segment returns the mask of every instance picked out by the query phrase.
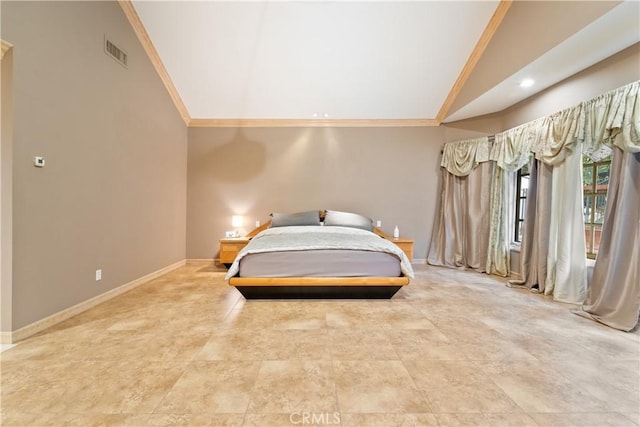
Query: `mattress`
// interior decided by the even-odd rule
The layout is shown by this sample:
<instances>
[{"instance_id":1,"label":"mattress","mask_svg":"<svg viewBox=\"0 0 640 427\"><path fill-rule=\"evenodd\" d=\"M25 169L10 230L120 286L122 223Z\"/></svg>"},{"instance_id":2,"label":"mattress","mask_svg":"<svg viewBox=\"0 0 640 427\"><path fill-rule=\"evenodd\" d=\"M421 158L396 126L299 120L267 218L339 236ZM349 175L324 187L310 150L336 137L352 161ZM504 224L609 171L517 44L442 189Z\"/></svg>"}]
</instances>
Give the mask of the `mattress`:
<instances>
[{"instance_id":1,"label":"mattress","mask_svg":"<svg viewBox=\"0 0 640 427\"><path fill-rule=\"evenodd\" d=\"M317 250L270 252L248 254L241 259L239 265L239 277L358 277L362 276L371 277L397 277L402 275L401 270L400 259L395 255L390 253L358 250L323 249Z\"/></svg>"},{"instance_id":2,"label":"mattress","mask_svg":"<svg viewBox=\"0 0 640 427\"><path fill-rule=\"evenodd\" d=\"M240 272L240 266L246 257L262 254L286 253L282 256L274 255L270 260L284 267L275 271L265 270L260 272L263 277L349 277L354 276L377 277L381 276L396 277L403 275L409 278L414 276L411 265L406 255L397 245L369 231L353 228L337 226L285 226L269 228L258 233L239 253L227 272L226 280L236 276L245 277L261 277L254 274L255 270ZM390 274L385 268L382 272L377 264L385 264L384 259L399 263L400 273L394 268ZM346 267L354 260L359 261L353 268ZM324 251L342 251L336 256ZM314 255L321 255L320 261L314 259ZM313 264L321 264L321 269L317 266L309 268ZM300 256L292 252L303 252ZM263 258L260 263L268 264ZM311 264L303 265L307 260ZM369 258L371 254L374 258Z\"/></svg>"}]
</instances>

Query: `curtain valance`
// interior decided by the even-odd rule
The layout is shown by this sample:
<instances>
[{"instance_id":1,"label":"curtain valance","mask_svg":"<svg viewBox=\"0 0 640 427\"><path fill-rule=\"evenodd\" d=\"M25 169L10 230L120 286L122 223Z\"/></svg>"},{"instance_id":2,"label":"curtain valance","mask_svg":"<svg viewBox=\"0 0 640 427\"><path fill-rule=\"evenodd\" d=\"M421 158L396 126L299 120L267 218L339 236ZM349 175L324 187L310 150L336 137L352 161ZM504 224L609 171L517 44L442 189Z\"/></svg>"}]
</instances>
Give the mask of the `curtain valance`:
<instances>
[{"instance_id":1,"label":"curtain valance","mask_svg":"<svg viewBox=\"0 0 640 427\"><path fill-rule=\"evenodd\" d=\"M495 135L495 141L491 149L490 159L496 161L499 167L507 171L517 171L529 161L532 154L546 164L554 166L560 165L571 151L578 149L595 161L601 160L610 155L612 146L616 146L627 152L634 153L640 152L640 80L627 85L575 106L524 124Z\"/></svg>"},{"instance_id":2,"label":"curtain valance","mask_svg":"<svg viewBox=\"0 0 640 427\"><path fill-rule=\"evenodd\" d=\"M604 94L584 103L585 115L586 120L583 153L595 161L601 160L611 154L611 147L616 146L625 151L632 153L640 153L640 80Z\"/></svg>"},{"instance_id":3,"label":"curtain valance","mask_svg":"<svg viewBox=\"0 0 640 427\"><path fill-rule=\"evenodd\" d=\"M555 166L561 164L565 159L575 148L576 144L584 139L584 129L585 123L584 106L581 104L545 117L540 121L540 125L532 151L537 159L548 165Z\"/></svg>"},{"instance_id":4,"label":"curtain valance","mask_svg":"<svg viewBox=\"0 0 640 427\"><path fill-rule=\"evenodd\" d=\"M489 161L489 140L487 136L474 139L452 142L445 144L442 157L441 164L447 171L456 176L467 176L477 167L479 163Z\"/></svg>"},{"instance_id":5,"label":"curtain valance","mask_svg":"<svg viewBox=\"0 0 640 427\"><path fill-rule=\"evenodd\" d=\"M540 125L538 120L508 130L495 135L495 140L490 153L490 159L497 162L498 166L504 170L509 171L516 171L529 162L533 145L537 141Z\"/></svg>"},{"instance_id":6,"label":"curtain valance","mask_svg":"<svg viewBox=\"0 0 640 427\"><path fill-rule=\"evenodd\" d=\"M507 171L516 171L529 162L532 154L538 159L549 165L556 165L561 164L569 153L574 150L575 145L583 140L585 118L583 105L576 106L516 127L495 135L495 141L491 151L490 159L496 161L499 167Z\"/></svg>"}]
</instances>

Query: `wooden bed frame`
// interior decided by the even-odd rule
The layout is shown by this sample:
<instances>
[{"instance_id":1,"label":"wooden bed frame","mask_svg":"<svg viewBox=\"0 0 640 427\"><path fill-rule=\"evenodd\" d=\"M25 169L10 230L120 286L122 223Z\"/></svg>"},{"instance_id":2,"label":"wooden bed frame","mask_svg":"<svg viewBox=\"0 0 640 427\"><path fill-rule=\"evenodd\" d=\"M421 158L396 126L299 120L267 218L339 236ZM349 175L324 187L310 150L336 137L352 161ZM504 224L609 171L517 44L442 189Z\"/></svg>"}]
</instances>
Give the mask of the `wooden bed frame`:
<instances>
[{"instance_id":1,"label":"wooden bed frame","mask_svg":"<svg viewBox=\"0 0 640 427\"><path fill-rule=\"evenodd\" d=\"M390 299L401 287L409 284L409 278L405 276L394 277L249 277L236 276L229 279L229 285L237 288L246 299L293 299L318 298L367 299ZM260 232L270 227L271 220L247 233L247 238L252 238ZM374 233L388 240L393 241L388 235L374 226ZM324 212L319 215L322 217Z\"/></svg>"}]
</instances>

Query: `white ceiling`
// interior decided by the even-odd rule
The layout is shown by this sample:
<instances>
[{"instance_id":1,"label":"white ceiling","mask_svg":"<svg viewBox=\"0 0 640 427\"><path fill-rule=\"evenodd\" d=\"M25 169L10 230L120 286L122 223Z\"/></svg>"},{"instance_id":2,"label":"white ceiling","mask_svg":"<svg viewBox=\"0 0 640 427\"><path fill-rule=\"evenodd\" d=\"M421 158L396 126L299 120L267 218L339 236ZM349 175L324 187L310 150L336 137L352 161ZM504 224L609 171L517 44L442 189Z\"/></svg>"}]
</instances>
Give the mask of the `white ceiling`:
<instances>
[{"instance_id":1,"label":"white ceiling","mask_svg":"<svg viewBox=\"0 0 640 427\"><path fill-rule=\"evenodd\" d=\"M438 1L380 2L310 1L288 2L155 1L135 0L133 4L191 117L197 119L431 119L436 117L499 3L495 1ZM594 20L588 16L578 32L562 39L549 42L550 48L529 58L526 64L456 108L444 121L457 120L499 111L623 49L640 40L639 5L638 1L626 1ZM526 91L516 86L524 76L535 78L536 84Z\"/></svg>"}]
</instances>

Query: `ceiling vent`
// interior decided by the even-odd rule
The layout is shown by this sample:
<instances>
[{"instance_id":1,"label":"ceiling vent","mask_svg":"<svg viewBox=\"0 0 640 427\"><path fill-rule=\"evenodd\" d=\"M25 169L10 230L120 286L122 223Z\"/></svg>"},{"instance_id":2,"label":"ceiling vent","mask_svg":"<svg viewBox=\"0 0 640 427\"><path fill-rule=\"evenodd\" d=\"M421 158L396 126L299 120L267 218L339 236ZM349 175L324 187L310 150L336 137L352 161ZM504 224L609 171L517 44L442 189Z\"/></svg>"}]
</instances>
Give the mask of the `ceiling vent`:
<instances>
[{"instance_id":1,"label":"ceiling vent","mask_svg":"<svg viewBox=\"0 0 640 427\"><path fill-rule=\"evenodd\" d=\"M128 55L105 36L105 46L104 44L105 53L111 57L119 63L125 67L127 67Z\"/></svg>"}]
</instances>

